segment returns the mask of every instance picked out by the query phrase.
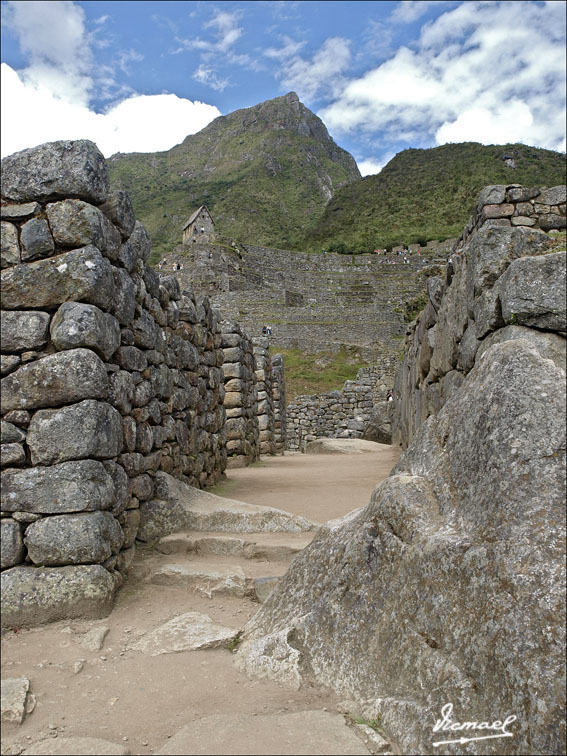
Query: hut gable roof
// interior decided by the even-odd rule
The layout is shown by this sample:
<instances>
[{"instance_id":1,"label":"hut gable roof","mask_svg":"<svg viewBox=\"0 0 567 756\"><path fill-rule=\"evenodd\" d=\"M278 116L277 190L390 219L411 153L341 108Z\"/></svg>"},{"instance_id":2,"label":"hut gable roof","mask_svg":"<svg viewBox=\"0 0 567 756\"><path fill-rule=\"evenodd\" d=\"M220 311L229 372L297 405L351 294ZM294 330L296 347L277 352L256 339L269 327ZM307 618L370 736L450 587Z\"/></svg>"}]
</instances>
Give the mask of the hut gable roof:
<instances>
[{"instance_id":1,"label":"hut gable roof","mask_svg":"<svg viewBox=\"0 0 567 756\"><path fill-rule=\"evenodd\" d=\"M200 206L191 216L182 229L184 230L194 222L201 212L202 210L206 211L210 218L212 223L214 224L212 217L206 206Z\"/></svg>"}]
</instances>

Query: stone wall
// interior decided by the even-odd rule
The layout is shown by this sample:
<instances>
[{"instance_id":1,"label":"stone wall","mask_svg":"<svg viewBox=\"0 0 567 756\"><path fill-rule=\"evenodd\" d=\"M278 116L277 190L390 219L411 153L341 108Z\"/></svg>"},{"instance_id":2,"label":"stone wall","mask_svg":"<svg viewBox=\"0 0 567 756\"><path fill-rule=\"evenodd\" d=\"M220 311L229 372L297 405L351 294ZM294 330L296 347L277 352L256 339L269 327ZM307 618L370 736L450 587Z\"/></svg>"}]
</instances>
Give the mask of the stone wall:
<instances>
[{"instance_id":1,"label":"stone wall","mask_svg":"<svg viewBox=\"0 0 567 756\"><path fill-rule=\"evenodd\" d=\"M257 407L260 450L260 454L275 454L275 439L274 435L275 425L273 389L272 365L269 350L269 340L266 336L253 339L253 348L255 361L258 393L258 403Z\"/></svg>"},{"instance_id":2,"label":"stone wall","mask_svg":"<svg viewBox=\"0 0 567 756\"><path fill-rule=\"evenodd\" d=\"M492 226L537 228L547 231L566 228L566 203L565 186L558 186L548 189L541 189L537 187L526 187L516 184L510 185L493 185L485 187L479 196L475 211L455 244L455 249L460 249L469 238L473 234L486 224Z\"/></svg>"},{"instance_id":3,"label":"stone wall","mask_svg":"<svg viewBox=\"0 0 567 756\"><path fill-rule=\"evenodd\" d=\"M228 466L230 468L245 466L258 459L260 452L258 416L258 392L254 348L251 340L236 322L224 320L222 324L222 345L224 352L224 363L223 368L226 392L224 401L227 417L226 423Z\"/></svg>"},{"instance_id":4,"label":"stone wall","mask_svg":"<svg viewBox=\"0 0 567 756\"><path fill-rule=\"evenodd\" d=\"M565 325L565 252L554 252L550 237L534 224L551 229L565 226L566 186L559 186L543 191L516 186L491 186L484 189L479 198L474 222L468 224L445 272L445 278L428 278L429 303L408 329L406 357L396 377L394 397L393 442L406 447L427 417L438 412L461 385L465 377L489 346L499 341L514 338L530 338L534 331L545 331L550 344L564 345ZM497 217L507 212L509 218Z\"/></svg>"},{"instance_id":5,"label":"stone wall","mask_svg":"<svg viewBox=\"0 0 567 756\"><path fill-rule=\"evenodd\" d=\"M346 381L341 390L317 395L305 395L296 397L287 407L287 443L290 450L302 449L305 443L322 437L333 438L362 438L370 417L373 406L373 389L375 385L375 377L372 372L365 368L358 371L355 381Z\"/></svg>"},{"instance_id":6,"label":"stone wall","mask_svg":"<svg viewBox=\"0 0 567 756\"><path fill-rule=\"evenodd\" d=\"M287 430L286 426L287 418L285 380L284 360L282 354L277 354L272 357L272 389L274 420L274 450L276 454L281 453L282 455L287 448Z\"/></svg>"},{"instance_id":7,"label":"stone wall","mask_svg":"<svg viewBox=\"0 0 567 756\"><path fill-rule=\"evenodd\" d=\"M161 277L145 264L150 252L150 239L142 225L136 222L128 196L123 192L110 192L106 161L92 142L56 142L18 153L2 160L2 465L2 549L3 623L24 625L64 617L104 614L133 557L140 503L152 499L155 472L162 470L201 488L217 482L226 465L225 416L220 322L207 299L198 300L188 291L182 293L174 276Z\"/></svg>"}]
</instances>

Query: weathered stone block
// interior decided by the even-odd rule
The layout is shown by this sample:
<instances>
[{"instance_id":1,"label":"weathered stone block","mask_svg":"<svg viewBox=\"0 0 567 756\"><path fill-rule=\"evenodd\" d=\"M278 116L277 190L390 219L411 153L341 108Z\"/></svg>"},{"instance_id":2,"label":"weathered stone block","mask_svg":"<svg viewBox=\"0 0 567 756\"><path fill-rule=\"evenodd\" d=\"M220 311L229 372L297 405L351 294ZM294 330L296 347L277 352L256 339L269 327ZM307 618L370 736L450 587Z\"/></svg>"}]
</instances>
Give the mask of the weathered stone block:
<instances>
[{"instance_id":1,"label":"weathered stone block","mask_svg":"<svg viewBox=\"0 0 567 756\"><path fill-rule=\"evenodd\" d=\"M21 352L41 348L46 344L50 317L48 313L37 311L12 311L6 310L1 313L0 322L1 343L3 352Z\"/></svg>"},{"instance_id":2,"label":"weathered stone block","mask_svg":"<svg viewBox=\"0 0 567 756\"><path fill-rule=\"evenodd\" d=\"M1 682L1 720L3 724L12 724L21 725L26 715L26 705L29 703L28 698L28 694L30 686L29 679L25 677L19 678L3 678Z\"/></svg>"},{"instance_id":3,"label":"weathered stone block","mask_svg":"<svg viewBox=\"0 0 567 756\"><path fill-rule=\"evenodd\" d=\"M130 371L136 371L141 372L147 368L147 360L143 352L134 346L122 346L117 350L116 359L117 363L124 369Z\"/></svg>"},{"instance_id":4,"label":"weathered stone block","mask_svg":"<svg viewBox=\"0 0 567 756\"><path fill-rule=\"evenodd\" d=\"M34 465L45 465L58 463L73 459L91 458L106 459L117 456L122 450L123 439L121 417L118 411L107 403L88 399L79 403L52 410L40 410L34 414L27 433L27 443L31 450L31 460Z\"/></svg>"},{"instance_id":5,"label":"weathered stone block","mask_svg":"<svg viewBox=\"0 0 567 756\"><path fill-rule=\"evenodd\" d=\"M114 288L114 280L110 264L94 246L88 246L44 260L20 265L4 270L1 275L3 308L16 309L53 307L68 301L85 301L108 310L113 302Z\"/></svg>"},{"instance_id":6,"label":"weathered stone block","mask_svg":"<svg viewBox=\"0 0 567 756\"><path fill-rule=\"evenodd\" d=\"M507 324L528 326L565 333L566 327L566 252L559 252L542 256L526 257L513 261L499 282L500 297L503 318Z\"/></svg>"},{"instance_id":7,"label":"weathered stone block","mask_svg":"<svg viewBox=\"0 0 567 756\"><path fill-rule=\"evenodd\" d=\"M25 461L26 457L24 447L19 443L2 443L0 446L0 463L2 467L15 466L21 466Z\"/></svg>"},{"instance_id":8,"label":"weathered stone block","mask_svg":"<svg viewBox=\"0 0 567 756\"><path fill-rule=\"evenodd\" d=\"M34 218L25 223L21 229L20 235L21 247L21 257L22 261L30 261L51 256L55 248L54 240L46 219Z\"/></svg>"},{"instance_id":9,"label":"weathered stone block","mask_svg":"<svg viewBox=\"0 0 567 756\"><path fill-rule=\"evenodd\" d=\"M1 510L9 512L27 512L43 514L55 514L109 509L112 505L115 495L115 488L112 480L101 463L93 460L66 462L46 468L38 467L21 470L9 469L2 473Z\"/></svg>"},{"instance_id":10,"label":"weathered stone block","mask_svg":"<svg viewBox=\"0 0 567 756\"><path fill-rule=\"evenodd\" d=\"M41 212L41 206L36 202L28 202L30 203L16 204L12 204L2 205L0 208L0 218L3 220L14 220L18 221L27 220Z\"/></svg>"},{"instance_id":11,"label":"weathered stone block","mask_svg":"<svg viewBox=\"0 0 567 756\"><path fill-rule=\"evenodd\" d=\"M491 185L486 187L480 192L477 204L477 212L480 212L485 205L501 204L501 203L505 202L506 194L506 185Z\"/></svg>"},{"instance_id":12,"label":"weathered stone block","mask_svg":"<svg viewBox=\"0 0 567 756\"><path fill-rule=\"evenodd\" d=\"M6 355L2 354L0 357L0 374L3 376L7 375L14 371L21 361L20 357L16 355Z\"/></svg>"},{"instance_id":13,"label":"weathered stone block","mask_svg":"<svg viewBox=\"0 0 567 756\"><path fill-rule=\"evenodd\" d=\"M567 189L565 184L557 186L552 187L543 191L538 197L538 202L550 205L558 205L567 202Z\"/></svg>"},{"instance_id":14,"label":"weathered stone block","mask_svg":"<svg viewBox=\"0 0 567 756\"><path fill-rule=\"evenodd\" d=\"M67 302L62 305L53 318L50 330L53 343L58 350L64 350L79 347L88 347L97 352L104 360L108 360L120 344L120 326L115 317L102 311L94 305L74 302Z\"/></svg>"},{"instance_id":15,"label":"weathered stone block","mask_svg":"<svg viewBox=\"0 0 567 756\"><path fill-rule=\"evenodd\" d=\"M105 215L118 229L123 239L127 239L131 235L136 221L134 212L129 195L124 190L112 190L108 195L106 202L99 208Z\"/></svg>"},{"instance_id":16,"label":"weathered stone block","mask_svg":"<svg viewBox=\"0 0 567 756\"><path fill-rule=\"evenodd\" d=\"M104 365L98 356L90 350L81 348L66 351L44 357L37 361L23 365L1 380L2 398L4 409L31 409L45 407L52 407L79 401L88 398L106 399L108 391L108 378Z\"/></svg>"},{"instance_id":17,"label":"weathered stone block","mask_svg":"<svg viewBox=\"0 0 567 756\"><path fill-rule=\"evenodd\" d=\"M482 209L482 218L484 219L503 218L512 216L514 212L514 205L510 203L504 203L502 204L492 204L484 205Z\"/></svg>"},{"instance_id":18,"label":"weathered stone block","mask_svg":"<svg viewBox=\"0 0 567 756\"><path fill-rule=\"evenodd\" d=\"M89 245L94 245L111 260L117 259L121 241L120 233L100 210L89 203L74 199L67 199L60 202L49 204L46 210L53 236L58 246L76 248Z\"/></svg>"},{"instance_id":19,"label":"weathered stone block","mask_svg":"<svg viewBox=\"0 0 567 756\"><path fill-rule=\"evenodd\" d=\"M126 549L134 545L139 527L141 518L139 509L128 509L120 515L119 520L123 533L123 541L122 548Z\"/></svg>"},{"instance_id":20,"label":"weathered stone block","mask_svg":"<svg viewBox=\"0 0 567 756\"><path fill-rule=\"evenodd\" d=\"M511 187L506 192L506 200L509 202L523 202L523 203L540 195L540 189L536 187Z\"/></svg>"},{"instance_id":21,"label":"weathered stone block","mask_svg":"<svg viewBox=\"0 0 567 756\"><path fill-rule=\"evenodd\" d=\"M136 285L126 270L114 267L112 271L114 280L114 295L111 310L122 326L126 326L130 325L135 313L136 301Z\"/></svg>"},{"instance_id":22,"label":"weathered stone block","mask_svg":"<svg viewBox=\"0 0 567 756\"><path fill-rule=\"evenodd\" d=\"M93 142L86 140L52 142L18 152L3 159L1 186L2 196L9 200L20 202L32 200L45 200L57 198L77 197L98 204L106 200L109 189L109 178L108 169L104 157Z\"/></svg>"},{"instance_id":23,"label":"weathered stone block","mask_svg":"<svg viewBox=\"0 0 567 756\"><path fill-rule=\"evenodd\" d=\"M122 414L126 415L130 413L132 408L131 403L134 396L135 386L131 375L128 371L120 370L110 375L109 384L108 401L119 410Z\"/></svg>"},{"instance_id":24,"label":"weathered stone block","mask_svg":"<svg viewBox=\"0 0 567 756\"><path fill-rule=\"evenodd\" d=\"M559 230L567 227L567 220L564 216L554 213L547 213L549 214L540 215L538 219L539 225L542 230L547 231L556 229Z\"/></svg>"},{"instance_id":25,"label":"weathered stone block","mask_svg":"<svg viewBox=\"0 0 567 756\"><path fill-rule=\"evenodd\" d=\"M5 569L14 566L22 561L25 553L20 524L14 520L9 518L3 518L0 522L1 545L0 558L0 563L1 569Z\"/></svg>"},{"instance_id":26,"label":"weathered stone block","mask_svg":"<svg viewBox=\"0 0 567 756\"><path fill-rule=\"evenodd\" d=\"M13 224L3 220L0 225L0 267L3 268L15 265L21 261L17 227Z\"/></svg>"},{"instance_id":27,"label":"weathered stone block","mask_svg":"<svg viewBox=\"0 0 567 756\"><path fill-rule=\"evenodd\" d=\"M116 518L109 512L98 511L94 512L46 517L30 524L26 530L24 540L30 558L34 564L41 566L58 566L69 564L101 563L119 551L123 540L122 530Z\"/></svg>"},{"instance_id":28,"label":"weathered stone block","mask_svg":"<svg viewBox=\"0 0 567 756\"><path fill-rule=\"evenodd\" d=\"M116 584L110 573L100 565L81 565L55 568L15 567L3 572L1 576L2 592L2 624L7 627L27 627L63 619L82 618L98 618L107 616L111 609Z\"/></svg>"},{"instance_id":29,"label":"weathered stone block","mask_svg":"<svg viewBox=\"0 0 567 756\"><path fill-rule=\"evenodd\" d=\"M25 432L10 422L3 420L0 423L0 443L4 444L7 443L19 443L25 440L26 436Z\"/></svg>"}]
</instances>

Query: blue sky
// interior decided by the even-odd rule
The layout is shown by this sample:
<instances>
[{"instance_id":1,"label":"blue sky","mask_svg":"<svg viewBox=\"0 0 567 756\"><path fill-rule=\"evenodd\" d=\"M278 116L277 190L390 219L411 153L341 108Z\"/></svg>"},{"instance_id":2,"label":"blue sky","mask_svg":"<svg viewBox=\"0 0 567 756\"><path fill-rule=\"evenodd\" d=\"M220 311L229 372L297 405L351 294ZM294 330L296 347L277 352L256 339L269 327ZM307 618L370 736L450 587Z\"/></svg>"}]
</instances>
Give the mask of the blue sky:
<instances>
[{"instance_id":1,"label":"blue sky","mask_svg":"<svg viewBox=\"0 0 567 756\"><path fill-rule=\"evenodd\" d=\"M231 2L136 1L2 0L2 155L51 140L89 138L96 142L107 157L116 152L167 150L217 117L295 90L304 104L322 118L336 142L353 154L363 174L376 173L394 154L409 147L432 147L449 142L476 141L486 144L516 142L565 151L565 28L566 2L531 2L527 0L449 2L424 0L345 2L339 1Z\"/></svg>"}]
</instances>

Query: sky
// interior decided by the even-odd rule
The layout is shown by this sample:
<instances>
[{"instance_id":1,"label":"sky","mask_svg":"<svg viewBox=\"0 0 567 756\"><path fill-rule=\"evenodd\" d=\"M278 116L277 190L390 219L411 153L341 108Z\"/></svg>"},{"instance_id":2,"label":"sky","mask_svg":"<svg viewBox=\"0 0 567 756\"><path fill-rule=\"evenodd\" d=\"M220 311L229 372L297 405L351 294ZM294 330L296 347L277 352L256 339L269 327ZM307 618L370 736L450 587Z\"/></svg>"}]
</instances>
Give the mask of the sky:
<instances>
[{"instance_id":1,"label":"sky","mask_svg":"<svg viewBox=\"0 0 567 756\"><path fill-rule=\"evenodd\" d=\"M323 120L335 142L354 155L362 175L376 174L395 154L406 148L429 148L452 142L474 141L486 144L520 143L560 151L566 150L566 3L562 0L539 2L526 0L484 1L405 0L401 2L311 1L146 1L1 0L1 156L45 142L63 139L92 139L107 157L115 153L166 151L219 116L295 91L303 103Z\"/></svg>"}]
</instances>

